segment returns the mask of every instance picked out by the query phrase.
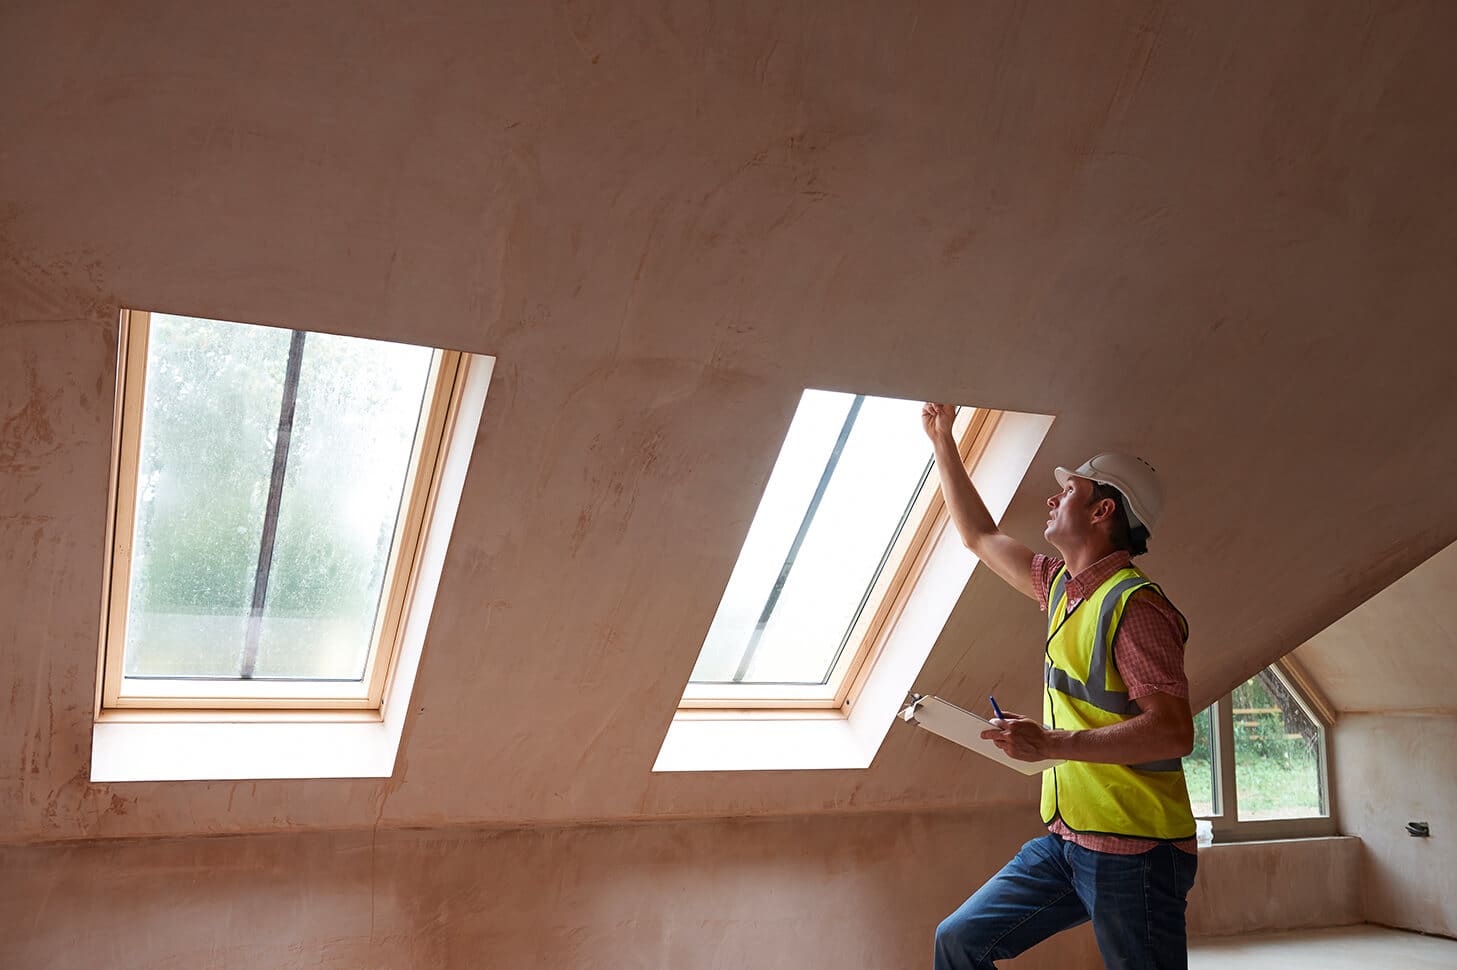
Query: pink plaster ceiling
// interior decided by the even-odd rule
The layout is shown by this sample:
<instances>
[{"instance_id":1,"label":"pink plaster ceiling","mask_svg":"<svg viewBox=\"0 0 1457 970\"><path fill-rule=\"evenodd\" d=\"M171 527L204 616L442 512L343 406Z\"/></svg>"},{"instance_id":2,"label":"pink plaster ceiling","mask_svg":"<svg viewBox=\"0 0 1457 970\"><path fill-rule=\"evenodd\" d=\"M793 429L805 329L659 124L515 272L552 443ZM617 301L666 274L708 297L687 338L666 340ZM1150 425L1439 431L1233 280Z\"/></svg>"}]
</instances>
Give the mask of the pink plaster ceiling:
<instances>
[{"instance_id":1,"label":"pink plaster ceiling","mask_svg":"<svg viewBox=\"0 0 1457 970\"><path fill-rule=\"evenodd\" d=\"M1293 657L1315 679L1332 704L1340 711L1388 712L1392 711L1457 713L1457 543L1444 549L1301 646ZM1436 487L1434 494L1441 495L1446 484Z\"/></svg>"},{"instance_id":2,"label":"pink plaster ceiling","mask_svg":"<svg viewBox=\"0 0 1457 970\"><path fill-rule=\"evenodd\" d=\"M960 805L1030 798L1001 773L934 740L897 728L868 772L652 776L649 770L800 390L809 385L1036 410L1059 416L1007 523L1033 540L1052 466L1109 446L1138 449L1164 472L1173 499L1150 565L1194 624L1189 664L1197 702L1219 695L1457 537L1457 507L1431 497L1457 470L1451 319L1457 304L1457 104L1451 4L1158 4L504 4L118 5L78 0L7 8L0 31L0 669L8 694L0 731L0 838L23 839L452 822L742 814ZM101 576L116 307L126 305L439 344L499 357L396 775L391 781L91 786L86 779ZM918 684L971 703L993 685L1011 703L1032 703L1038 681L1037 613L984 577L974 580ZM551 717L523 717L525 698L549 705Z\"/></svg>"}]
</instances>

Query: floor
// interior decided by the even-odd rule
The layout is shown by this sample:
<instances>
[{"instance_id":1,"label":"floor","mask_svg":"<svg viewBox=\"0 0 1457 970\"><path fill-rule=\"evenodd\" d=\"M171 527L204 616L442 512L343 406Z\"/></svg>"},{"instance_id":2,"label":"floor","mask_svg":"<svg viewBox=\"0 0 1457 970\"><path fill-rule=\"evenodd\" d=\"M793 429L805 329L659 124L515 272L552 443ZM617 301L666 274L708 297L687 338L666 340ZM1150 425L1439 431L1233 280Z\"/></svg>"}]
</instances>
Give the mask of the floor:
<instances>
[{"instance_id":1,"label":"floor","mask_svg":"<svg viewBox=\"0 0 1457 970\"><path fill-rule=\"evenodd\" d=\"M1189 970L1371 970L1457 970L1457 941L1368 925L1222 938L1191 939L1189 951Z\"/></svg>"}]
</instances>

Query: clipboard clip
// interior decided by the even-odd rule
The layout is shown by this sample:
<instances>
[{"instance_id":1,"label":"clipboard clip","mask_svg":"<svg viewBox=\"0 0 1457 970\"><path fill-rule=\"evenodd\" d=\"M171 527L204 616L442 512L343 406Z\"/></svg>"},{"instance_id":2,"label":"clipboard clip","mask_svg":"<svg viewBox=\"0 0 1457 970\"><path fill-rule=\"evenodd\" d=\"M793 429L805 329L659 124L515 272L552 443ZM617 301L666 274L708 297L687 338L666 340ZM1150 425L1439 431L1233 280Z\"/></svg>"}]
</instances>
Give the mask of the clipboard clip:
<instances>
[{"instance_id":1,"label":"clipboard clip","mask_svg":"<svg viewBox=\"0 0 1457 970\"><path fill-rule=\"evenodd\" d=\"M900 713L899 717L906 722L912 724L919 724L915 716L918 711L921 704L926 699L926 695L920 694L913 692L908 692L907 695L906 705Z\"/></svg>"}]
</instances>

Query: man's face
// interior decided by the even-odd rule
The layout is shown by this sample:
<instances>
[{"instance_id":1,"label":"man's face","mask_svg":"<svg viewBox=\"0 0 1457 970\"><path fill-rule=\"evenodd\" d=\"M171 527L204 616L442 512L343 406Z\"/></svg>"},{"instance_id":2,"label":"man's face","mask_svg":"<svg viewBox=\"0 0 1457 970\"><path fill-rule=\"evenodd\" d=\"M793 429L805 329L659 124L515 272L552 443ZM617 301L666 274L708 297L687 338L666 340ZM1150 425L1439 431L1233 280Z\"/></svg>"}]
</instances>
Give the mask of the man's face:
<instances>
[{"instance_id":1,"label":"man's face","mask_svg":"<svg viewBox=\"0 0 1457 970\"><path fill-rule=\"evenodd\" d=\"M1092 529L1093 510L1090 506L1093 495L1093 484L1091 480L1076 476L1070 476L1065 487L1047 500L1049 512L1044 535L1048 542L1061 551L1081 544Z\"/></svg>"}]
</instances>

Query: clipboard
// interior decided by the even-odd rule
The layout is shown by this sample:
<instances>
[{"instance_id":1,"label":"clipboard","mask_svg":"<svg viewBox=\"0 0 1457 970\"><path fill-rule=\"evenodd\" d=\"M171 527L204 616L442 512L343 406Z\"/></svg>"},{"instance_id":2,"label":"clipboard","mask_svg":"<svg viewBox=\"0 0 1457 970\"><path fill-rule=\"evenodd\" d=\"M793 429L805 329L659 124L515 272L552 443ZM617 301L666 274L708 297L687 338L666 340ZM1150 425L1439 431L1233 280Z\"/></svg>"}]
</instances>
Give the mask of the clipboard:
<instances>
[{"instance_id":1,"label":"clipboard","mask_svg":"<svg viewBox=\"0 0 1457 970\"><path fill-rule=\"evenodd\" d=\"M1044 770L1066 763L1062 760L1021 761L1011 758L991 741L980 737L982 731L995 728L988 720L937 697L913 695L911 702L899 715L902 720L920 727L1020 773L1030 776L1040 775Z\"/></svg>"}]
</instances>

